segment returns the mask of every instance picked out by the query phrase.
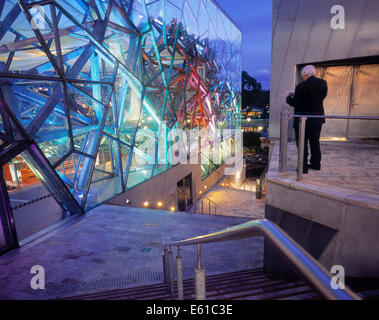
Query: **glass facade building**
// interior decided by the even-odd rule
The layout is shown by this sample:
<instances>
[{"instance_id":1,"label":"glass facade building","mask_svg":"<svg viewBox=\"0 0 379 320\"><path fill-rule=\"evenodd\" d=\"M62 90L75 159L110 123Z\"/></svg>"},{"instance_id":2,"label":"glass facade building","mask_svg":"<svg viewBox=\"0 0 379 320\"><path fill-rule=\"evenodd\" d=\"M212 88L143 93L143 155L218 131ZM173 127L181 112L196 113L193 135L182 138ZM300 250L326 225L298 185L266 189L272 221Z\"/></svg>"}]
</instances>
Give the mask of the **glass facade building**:
<instances>
[{"instance_id":1,"label":"glass facade building","mask_svg":"<svg viewBox=\"0 0 379 320\"><path fill-rule=\"evenodd\" d=\"M0 128L1 205L0 249L15 241L14 225L18 211L26 210L32 224L34 211L45 204L52 214L34 230L26 230L21 238L25 238L75 213L81 213L171 168L173 164L170 160L174 135L181 142L184 138L181 132L195 128L208 128L208 146L212 144L217 129L240 129L241 47L241 32L216 3L210 0L64 0L47 1L4 0L0 2ZM211 161L203 161L202 174L205 178L218 166ZM191 148L183 143L186 153ZM208 157L205 147L202 157Z\"/></svg>"}]
</instances>

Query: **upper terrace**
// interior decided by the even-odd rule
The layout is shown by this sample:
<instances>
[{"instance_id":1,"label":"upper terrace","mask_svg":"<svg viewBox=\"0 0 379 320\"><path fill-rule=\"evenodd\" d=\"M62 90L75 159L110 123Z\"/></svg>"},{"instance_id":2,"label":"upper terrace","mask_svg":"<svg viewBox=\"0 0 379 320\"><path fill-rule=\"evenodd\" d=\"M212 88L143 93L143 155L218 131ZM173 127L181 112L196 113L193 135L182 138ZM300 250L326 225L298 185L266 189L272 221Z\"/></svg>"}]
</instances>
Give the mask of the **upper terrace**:
<instances>
[{"instance_id":1,"label":"upper terrace","mask_svg":"<svg viewBox=\"0 0 379 320\"><path fill-rule=\"evenodd\" d=\"M279 172L279 144L275 144L273 151L269 173L269 181L277 184L295 189L305 189L319 194L329 198L338 200L353 204L358 204L379 210L379 142L374 140L365 142L322 142L321 146L323 158L321 171L316 171L310 170L308 174L303 176L301 180L297 182L297 152L295 143L290 143L288 147L288 171L284 172Z\"/></svg>"},{"instance_id":2,"label":"upper terrace","mask_svg":"<svg viewBox=\"0 0 379 320\"><path fill-rule=\"evenodd\" d=\"M278 141L274 144L268 178L268 187L266 213L267 218L277 223L298 241L316 258L329 269L335 265L344 265L347 276L352 277L378 277L379 254L376 244L379 240L379 233L377 229L379 218L379 141L372 140L363 142L322 142L321 147L323 156L321 172L311 170L299 180L297 172L297 155L296 144L292 142L288 144L288 166L286 172L280 172L279 167L280 150ZM267 262L266 270L282 272L281 268L273 270L273 265Z\"/></svg>"}]
</instances>

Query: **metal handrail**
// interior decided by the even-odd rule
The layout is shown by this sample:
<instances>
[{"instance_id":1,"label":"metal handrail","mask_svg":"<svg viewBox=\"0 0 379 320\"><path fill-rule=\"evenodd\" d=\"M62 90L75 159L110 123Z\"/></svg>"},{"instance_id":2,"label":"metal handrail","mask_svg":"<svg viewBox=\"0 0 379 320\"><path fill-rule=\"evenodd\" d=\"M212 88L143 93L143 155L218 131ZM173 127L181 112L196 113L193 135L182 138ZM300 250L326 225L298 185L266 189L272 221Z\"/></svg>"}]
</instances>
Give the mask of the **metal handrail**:
<instances>
[{"instance_id":1,"label":"metal handrail","mask_svg":"<svg viewBox=\"0 0 379 320\"><path fill-rule=\"evenodd\" d=\"M312 114L306 115L308 114L302 115L301 115L296 114L292 115L288 118L299 118L303 117L310 118L317 118L332 119L336 119L355 120L379 120L379 117L373 116L348 116L328 115L310 115Z\"/></svg>"},{"instance_id":2,"label":"metal handrail","mask_svg":"<svg viewBox=\"0 0 379 320\"><path fill-rule=\"evenodd\" d=\"M215 209L215 213L217 216L217 208L219 208L220 215L221 213L222 215L222 210L221 206L220 206L206 196L204 195L199 201L201 205L201 212L203 215L204 211L204 200L206 200L208 201L209 209L209 214L211 214L211 204L213 204Z\"/></svg>"},{"instance_id":3,"label":"metal handrail","mask_svg":"<svg viewBox=\"0 0 379 320\"><path fill-rule=\"evenodd\" d=\"M308 253L285 232L274 223L265 219L260 220L256 220L218 232L172 243L166 244L170 248L176 246L179 248L182 246L197 245L199 250L200 244L212 243L216 242L243 239L251 237L262 236L266 236L279 252L292 267L299 273L321 294L326 298L332 300L361 300L361 298L349 289L333 289L331 285L332 275L316 260Z\"/></svg>"},{"instance_id":4,"label":"metal handrail","mask_svg":"<svg viewBox=\"0 0 379 320\"><path fill-rule=\"evenodd\" d=\"M206 196L202 197L207 200L215 206L219 208L222 208L220 206Z\"/></svg>"},{"instance_id":5,"label":"metal handrail","mask_svg":"<svg viewBox=\"0 0 379 320\"><path fill-rule=\"evenodd\" d=\"M297 162L298 162L297 169L297 180L299 181L303 178L304 160L305 131L306 124L306 120L311 118L318 119L316 118L322 119L357 120L374 120L378 121L379 117L373 116L349 116L327 115L317 115L307 114L303 115L295 114L289 115L289 109L285 106L284 110L282 111L280 123L280 139L279 162L279 172L287 172L287 162L288 128L288 120L292 118L300 118L299 131L299 142Z\"/></svg>"}]
</instances>

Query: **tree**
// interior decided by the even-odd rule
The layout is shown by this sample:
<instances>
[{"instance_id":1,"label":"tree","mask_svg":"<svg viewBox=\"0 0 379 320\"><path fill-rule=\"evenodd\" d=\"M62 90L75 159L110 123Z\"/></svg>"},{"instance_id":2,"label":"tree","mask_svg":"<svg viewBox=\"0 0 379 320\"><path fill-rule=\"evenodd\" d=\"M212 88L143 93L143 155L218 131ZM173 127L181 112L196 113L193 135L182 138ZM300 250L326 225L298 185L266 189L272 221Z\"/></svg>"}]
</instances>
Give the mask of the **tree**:
<instances>
[{"instance_id":1,"label":"tree","mask_svg":"<svg viewBox=\"0 0 379 320\"><path fill-rule=\"evenodd\" d=\"M253 107L266 107L269 103L269 99L270 91L266 90L262 90L262 85L256 79L252 77L245 71L242 72L242 104L243 108L255 106Z\"/></svg>"},{"instance_id":2,"label":"tree","mask_svg":"<svg viewBox=\"0 0 379 320\"><path fill-rule=\"evenodd\" d=\"M242 74L242 79L243 91L249 92L256 91L260 91L262 90L262 86L261 83L257 82L257 80L249 75L246 71L243 71Z\"/></svg>"}]
</instances>

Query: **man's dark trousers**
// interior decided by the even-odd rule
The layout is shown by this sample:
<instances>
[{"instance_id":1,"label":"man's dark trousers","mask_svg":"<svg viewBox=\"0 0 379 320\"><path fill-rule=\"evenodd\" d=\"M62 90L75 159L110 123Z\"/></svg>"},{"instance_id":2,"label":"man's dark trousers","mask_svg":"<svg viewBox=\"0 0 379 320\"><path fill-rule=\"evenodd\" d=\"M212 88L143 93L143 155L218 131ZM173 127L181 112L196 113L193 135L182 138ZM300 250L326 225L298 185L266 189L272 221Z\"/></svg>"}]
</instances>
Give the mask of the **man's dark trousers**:
<instances>
[{"instance_id":1,"label":"man's dark trousers","mask_svg":"<svg viewBox=\"0 0 379 320\"><path fill-rule=\"evenodd\" d=\"M321 157L320 138L322 127L322 122L312 119L307 119L306 123L305 134L304 159L304 168L308 168L308 141L309 141L311 152L311 156L310 163L313 169L321 169ZM299 140L300 136L299 129L299 122L300 122L299 118L295 118L294 125L296 140L297 147L299 147Z\"/></svg>"}]
</instances>

